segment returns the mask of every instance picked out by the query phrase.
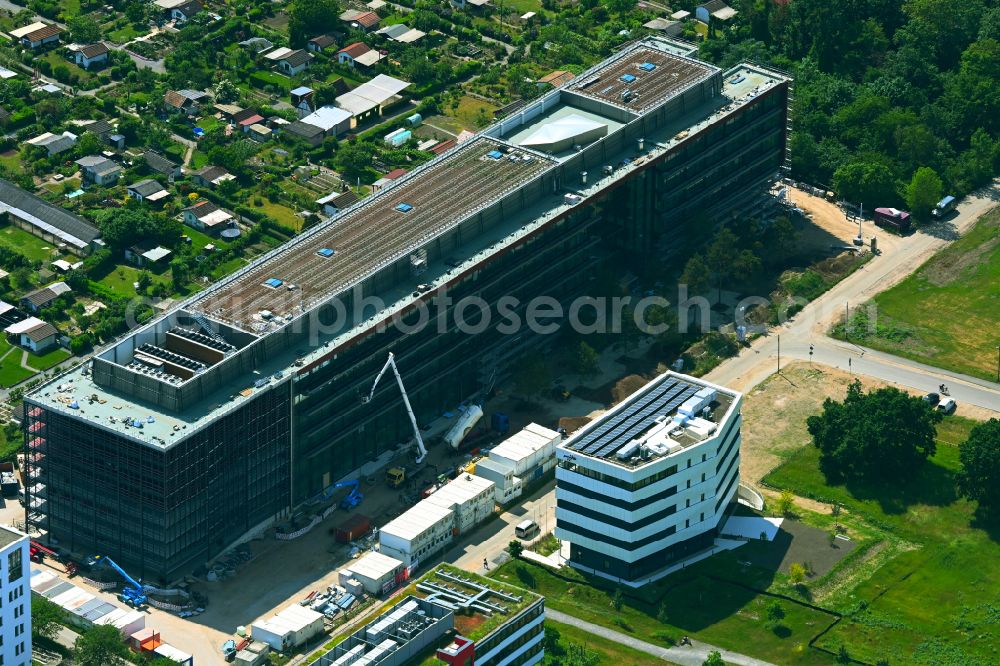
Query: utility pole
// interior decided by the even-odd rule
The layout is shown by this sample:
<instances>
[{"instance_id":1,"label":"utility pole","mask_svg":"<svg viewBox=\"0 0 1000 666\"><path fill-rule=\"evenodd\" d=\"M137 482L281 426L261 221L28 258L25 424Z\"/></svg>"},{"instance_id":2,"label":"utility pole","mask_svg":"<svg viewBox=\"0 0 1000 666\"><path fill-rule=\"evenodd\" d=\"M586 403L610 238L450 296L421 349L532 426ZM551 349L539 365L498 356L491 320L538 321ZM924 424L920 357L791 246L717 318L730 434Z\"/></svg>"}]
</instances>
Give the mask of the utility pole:
<instances>
[{"instance_id":1,"label":"utility pole","mask_svg":"<svg viewBox=\"0 0 1000 666\"><path fill-rule=\"evenodd\" d=\"M780 373L781 369L780 362L780 333L777 337L777 373Z\"/></svg>"},{"instance_id":2,"label":"utility pole","mask_svg":"<svg viewBox=\"0 0 1000 666\"><path fill-rule=\"evenodd\" d=\"M997 368L997 382L1000 383L1000 345L998 345L997 349L998 353Z\"/></svg>"},{"instance_id":3,"label":"utility pole","mask_svg":"<svg viewBox=\"0 0 1000 666\"><path fill-rule=\"evenodd\" d=\"M849 341L850 325L849 306L849 302L845 302L845 338Z\"/></svg>"}]
</instances>

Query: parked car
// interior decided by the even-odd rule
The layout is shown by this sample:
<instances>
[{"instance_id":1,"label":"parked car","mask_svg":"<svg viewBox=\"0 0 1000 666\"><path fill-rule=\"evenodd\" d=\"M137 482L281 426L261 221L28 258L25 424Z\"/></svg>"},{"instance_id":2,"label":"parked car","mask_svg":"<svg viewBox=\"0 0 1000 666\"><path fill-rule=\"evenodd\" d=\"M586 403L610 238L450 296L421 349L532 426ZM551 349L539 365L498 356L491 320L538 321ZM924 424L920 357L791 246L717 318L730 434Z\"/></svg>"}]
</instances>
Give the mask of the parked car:
<instances>
[{"instance_id":1,"label":"parked car","mask_svg":"<svg viewBox=\"0 0 1000 666\"><path fill-rule=\"evenodd\" d=\"M940 394L932 392L927 394L923 397L923 401L933 407L937 405L940 401Z\"/></svg>"},{"instance_id":2,"label":"parked car","mask_svg":"<svg viewBox=\"0 0 1000 666\"><path fill-rule=\"evenodd\" d=\"M937 405L937 409L947 415L954 413L957 407L957 403L953 398L949 397L944 397Z\"/></svg>"}]
</instances>

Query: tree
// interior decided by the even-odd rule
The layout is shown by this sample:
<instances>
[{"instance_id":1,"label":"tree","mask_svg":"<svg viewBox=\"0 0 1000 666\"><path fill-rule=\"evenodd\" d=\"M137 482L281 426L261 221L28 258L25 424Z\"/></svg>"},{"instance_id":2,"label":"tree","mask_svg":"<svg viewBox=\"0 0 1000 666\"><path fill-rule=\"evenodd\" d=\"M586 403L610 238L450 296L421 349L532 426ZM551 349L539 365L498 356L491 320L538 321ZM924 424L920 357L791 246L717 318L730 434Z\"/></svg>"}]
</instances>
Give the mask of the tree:
<instances>
[{"instance_id":1,"label":"tree","mask_svg":"<svg viewBox=\"0 0 1000 666\"><path fill-rule=\"evenodd\" d=\"M352 141L340 147L336 155L337 162L346 178L352 181L366 174L371 167L371 161L375 151L369 144L358 141Z\"/></svg>"},{"instance_id":2,"label":"tree","mask_svg":"<svg viewBox=\"0 0 1000 666\"><path fill-rule=\"evenodd\" d=\"M293 46L302 46L311 37L322 34L335 26L340 13L338 0L292 0L287 9L289 19L288 26L290 41Z\"/></svg>"},{"instance_id":3,"label":"tree","mask_svg":"<svg viewBox=\"0 0 1000 666\"><path fill-rule=\"evenodd\" d=\"M612 606L616 612L620 611L623 605L624 599L622 590L620 587L616 589L611 599Z\"/></svg>"},{"instance_id":4,"label":"tree","mask_svg":"<svg viewBox=\"0 0 1000 666\"><path fill-rule=\"evenodd\" d=\"M610 13L611 12L623 16L635 9L637 4L637 0L603 0L605 5Z\"/></svg>"},{"instance_id":5,"label":"tree","mask_svg":"<svg viewBox=\"0 0 1000 666\"><path fill-rule=\"evenodd\" d=\"M877 162L859 161L843 165L835 171L833 178L834 189L841 197L847 201L864 204L868 209L876 206L890 204L898 199L895 180L891 171L886 165Z\"/></svg>"},{"instance_id":6,"label":"tree","mask_svg":"<svg viewBox=\"0 0 1000 666\"><path fill-rule=\"evenodd\" d=\"M793 585L799 585L804 582L806 575L806 569L801 563L792 563L789 568L789 578Z\"/></svg>"},{"instance_id":7,"label":"tree","mask_svg":"<svg viewBox=\"0 0 1000 666\"><path fill-rule=\"evenodd\" d=\"M110 664L127 661L130 653L122 638L120 631L116 627L109 625L95 625L80 635L76 642L73 654L74 663L80 666L106 666Z\"/></svg>"},{"instance_id":8,"label":"tree","mask_svg":"<svg viewBox=\"0 0 1000 666\"><path fill-rule=\"evenodd\" d=\"M718 651L711 651L703 662L703 666L726 666L725 662L722 657L721 653Z\"/></svg>"},{"instance_id":9,"label":"tree","mask_svg":"<svg viewBox=\"0 0 1000 666\"><path fill-rule=\"evenodd\" d=\"M90 44L98 41L101 36L100 26L96 21L88 16L80 15L68 20L67 25L70 31L72 40L80 44Z\"/></svg>"},{"instance_id":10,"label":"tree","mask_svg":"<svg viewBox=\"0 0 1000 666\"><path fill-rule=\"evenodd\" d=\"M581 341L576 352L576 368L578 373L585 376L595 376L599 371L599 355L590 345L585 342Z\"/></svg>"},{"instance_id":11,"label":"tree","mask_svg":"<svg viewBox=\"0 0 1000 666\"><path fill-rule=\"evenodd\" d=\"M138 209L127 208L103 209L96 216L97 225L101 231L104 241L114 248L123 249L141 241L151 241L174 246L179 239L181 229L176 220L167 220Z\"/></svg>"},{"instance_id":12,"label":"tree","mask_svg":"<svg viewBox=\"0 0 1000 666\"><path fill-rule=\"evenodd\" d=\"M92 155L100 152L104 147L102 142L98 136L92 132L84 132L77 141L76 148L77 155L83 156Z\"/></svg>"},{"instance_id":13,"label":"tree","mask_svg":"<svg viewBox=\"0 0 1000 666\"><path fill-rule=\"evenodd\" d=\"M828 398L824 401L822 414L808 417L807 427L815 445L820 451L820 468L829 481L862 480L873 482L913 478L915 472L935 451L936 425L943 416L922 400L892 387L881 388L866 394L857 380L849 386L843 403Z\"/></svg>"},{"instance_id":14,"label":"tree","mask_svg":"<svg viewBox=\"0 0 1000 666\"><path fill-rule=\"evenodd\" d=\"M537 395L544 391L551 383L551 373L544 355L539 352L532 352L521 359L513 378L516 390L521 394L529 398Z\"/></svg>"},{"instance_id":15,"label":"tree","mask_svg":"<svg viewBox=\"0 0 1000 666\"><path fill-rule=\"evenodd\" d=\"M794 505L794 496L792 492L788 490L782 490L778 500L778 511L781 515L786 516L790 514Z\"/></svg>"},{"instance_id":16,"label":"tree","mask_svg":"<svg viewBox=\"0 0 1000 666\"><path fill-rule=\"evenodd\" d=\"M909 210L917 221L928 221L931 217L931 211L943 195L943 182L936 172L928 167L920 167L914 174L906 192L906 199Z\"/></svg>"},{"instance_id":17,"label":"tree","mask_svg":"<svg viewBox=\"0 0 1000 666\"><path fill-rule=\"evenodd\" d=\"M522 543L519 540L515 539L509 542L507 547L507 551L510 556L514 559L520 558L523 552L524 548Z\"/></svg>"},{"instance_id":18,"label":"tree","mask_svg":"<svg viewBox=\"0 0 1000 666\"><path fill-rule=\"evenodd\" d=\"M981 510L988 514L995 514L1000 507L1000 420L993 418L988 421L975 425L971 430L967 439L959 447L961 469L958 475L958 487L963 496L978 503Z\"/></svg>"},{"instance_id":19,"label":"tree","mask_svg":"<svg viewBox=\"0 0 1000 666\"><path fill-rule=\"evenodd\" d=\"M710 269L703 255L698 253L691 256L686 263L680 279L680 283L686 285L690 295L703 293L709 286L711 275Z\"/></svg>"},{"instance_id":20,"label":"tree","mask_svg":"<svg viewBox=\"0 0 1000 666\"><path fill-rule=\"evenodd\" d=\"M60 626L64 620L64 614L61 608L46 598L32 595L31 602L31 621L32 635L33 639L43 638L52 639L58 633Z\"/></svg>"},{"instance_id":21,"label":"tree","mask_svg":"<svg viewBox=\"0 0 1000 666\"><path fill-rule=\"evenodd\" d=\"M239 98L239 90L235 84L228 78L222 78L216 85L214 89L216 100L222 103L229 103Z\"/></svg>"},{"instance_id":22,"label":"tree","mask_svg":"<svg viewBox=\"0 0 1000 666\"><path fill-rule=\"evenodd\" d=\"M776 598L767 605L766 612L767 624L772 627L779 626L786 615L782 605Z\"/></svg>"}]
</instances>

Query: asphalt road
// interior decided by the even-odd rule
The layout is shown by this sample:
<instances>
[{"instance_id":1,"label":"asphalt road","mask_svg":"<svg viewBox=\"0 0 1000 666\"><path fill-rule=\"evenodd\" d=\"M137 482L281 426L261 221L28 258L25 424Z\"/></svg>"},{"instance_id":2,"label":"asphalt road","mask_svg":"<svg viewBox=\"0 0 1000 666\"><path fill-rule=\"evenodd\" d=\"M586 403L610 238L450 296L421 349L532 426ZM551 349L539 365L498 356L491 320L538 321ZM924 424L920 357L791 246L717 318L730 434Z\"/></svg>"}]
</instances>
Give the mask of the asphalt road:
<instances>
[{"instance_id":1,"label":"asphalt road","mask_svg":"<svg viewBox=\"0 0 1000 666\"><path fill-rule=\"evenodd\" d=\"M809 347L814 347L813 361L851 371L921 391L936 391L941 383L947 384L951 394L959 404L964 402L1000 412L1000 385L830 338L826 333L850 306L860 305L904 279L935 253L969 229L979 217L1000 203L1000 178L990 186L965 199L952 219L907 237L880 244L880 255L809 304L791 320L756 340L738 356L725 362L706 376L709 381L747 391L778 370L779 354L782 363L789 359L810 360Z\"/></svg>"}]
</instances>

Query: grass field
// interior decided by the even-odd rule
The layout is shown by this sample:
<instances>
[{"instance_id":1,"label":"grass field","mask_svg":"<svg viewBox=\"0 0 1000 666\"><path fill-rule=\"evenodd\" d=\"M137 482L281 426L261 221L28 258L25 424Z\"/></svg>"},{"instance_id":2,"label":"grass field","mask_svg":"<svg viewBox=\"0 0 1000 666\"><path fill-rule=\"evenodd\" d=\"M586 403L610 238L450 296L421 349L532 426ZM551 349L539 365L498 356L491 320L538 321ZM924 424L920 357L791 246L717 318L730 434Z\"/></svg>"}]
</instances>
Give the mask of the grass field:
<instances>
[{"instance_id":1,"label":"grass field","mask_svg":"<svg viewBox=\"0 0 1000 666\"><path fill-rule=\"evenodd\" d=\"M19 173L23 172L23 165L18 151L14 150L9 150L0 154L0 165L2 165L12 173Z\"/></svg>"},{"instance_id":2,"label":"grass field","mask_svg":"<svg viewBox=\"0 0 1000 666\"><path fill-rule=\"evenodd\" d=\"M983 217L968 234L941 251L901 283L877 296L874 301L877 308L877 318L873 323L864 308L856 311L851 320L850 338L862 344L937 366L987 379L996 378L1000 332L995 324L1000 320L1000 208ZM843 324L833 330L837 337L845 337Z\"/></svg>"},{"instance_id":3,"label":"grass field","mask_svg":"<svg viewBox=\"0 0 1000 666\"><path fill-rule=\"evenodd\" d=\"M271 217L280 224L294 229L297 231L301 230L303 220L291 209L284 205L272 203L266 198L262 198L262 205L253 207Z\"/></svg>"},{"instance_id":4,"label":"grass field","mask_svg":"<svg viewBox=\"0 0 1000 666\"><path fill-rule=\"evenodd\" d=\"M0 386L6 388L14 385L33 376L34 373L20 366L20 362L23 354L21 349L14 347L4 338L0 336L0 355L3 359L0 363Z\"/></svg>"},{"instance_id":5,"label":"grass field","mask_svg":"<svg viewBox=\"0 0 1000 666\"><path fill-rule=\"evenodd\" d=\"M117 266L111 271L96 281L120 296L127 298L136 297L136 291L133 284L139 280L140 270L130 266ZM170 273L167 271L161 274L150 273L153 284L164 283L171 287Z\"/></svg>"},{"instance_id":6,"label":"grass field","mask_svg":"<svg viewBox=\"0 0 1000 666\"><path fill-rule=\"evenodd\" d=\"M453 118L464 128L473 131L486 126L492 121L492 114L498 107L477 98L466 95L460 99L458 108L446 107L445 111L446 115Z\"/></svg>"},{"instance_id":7,"label":"grass field","mask_svg":"<svg viewBox=\"0 0 1000 666\"><path fill-rule=\"evenodd\" d=\"M964 440L974 421L950 416L940 425L937 452L929 464L906 480L875 485L828 486L818 469L818 451L811 446L800 449L764 480L771 486L789 489L800 495L843 505L849 513L883 529L889 540L902 545L898 554L860 579L857 585L842 597L841 609L848 616L817 642L818 646L837 652L843 644L851 657L871 664L883 657L894 663L933 664L937 666L996 663L1000 646L1000 528L977 525L973 504L957 497L954 476L959 467L957 443Z\"/></svg>"},{"instance_id":8,"label":"grass field","mask_svg":"<svg viewBox=\"0 0 1000 666\"><path fill-rule=\"evenodd\" d=\"M45 262L54 260L60 254L52 244L36 237L17 227L8 224L0 227L0 244L4 245L20 252L30 259Z\"/></svg>"},{"instance_id":9,"label":"grass field","mask_svg":"<svg viewBox=\"0 0 1000 666\"><path fill-rule=\"evenodd\" d=\"M547 619L545 623L546 631L556 630L560 636L557 644L559 652L554 654L550 650L541 664L548 666L564 663L564 656L575 646L581 646L588 652L596 656L596 665L633 666L661 666L665 663L660 659L634 649L581 630L573 626Z\"/></svg>"},{"instance_id":10,"label":"grass field","mask_svg":"<svg viewBox=\"0 0 1000 666\"><path fill-rule=\"evenodd\" d=\"M39 370L44 371L49 369L67 360L72 356L71 352L63 348L58 347L41 354L37 354L29 352L27 362L28 365Z\"/></svg>"},{"instance_id":11,"label":"grass field","mask_svg":"<svg viewBox=\"0 0 1000 666\"><path fill-rule=\"evenodd\" d=\"M833 661L828 655L808 648L808 641L834 621L834 616L799 605L785 603L784 629L776 633L765 626L766 597L739 585L709 578L698 573L707 569L699 566L674 574L655 586L648 586L640 591L642 598L625 597L620 610L616 611L612 603L613 593L603 586L605 582L590 579L572 569L562 568L559 578L544 567L520 560L502 566L495 572L494 577L531 590L546 596L546 606L658 645L668 646L684 635L782 664L829 664Z\"/></svg>"}]
</instances>

